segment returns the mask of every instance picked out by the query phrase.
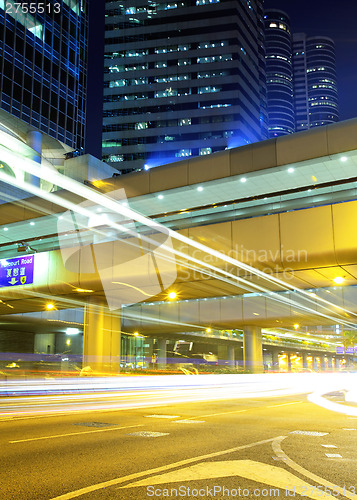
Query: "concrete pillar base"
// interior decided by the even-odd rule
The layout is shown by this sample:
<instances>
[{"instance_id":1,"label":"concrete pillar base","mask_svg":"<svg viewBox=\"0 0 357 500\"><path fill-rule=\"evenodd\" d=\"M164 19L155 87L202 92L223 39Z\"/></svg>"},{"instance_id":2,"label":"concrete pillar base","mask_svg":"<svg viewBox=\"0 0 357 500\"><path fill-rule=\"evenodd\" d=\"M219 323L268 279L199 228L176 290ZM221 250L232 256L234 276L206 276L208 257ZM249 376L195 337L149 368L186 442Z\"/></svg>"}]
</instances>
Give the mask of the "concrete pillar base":
<instances>
[{"instance_id":1,"label":"concrete pillar base","mask_svg":"<svg viewBox=\"0 0 357 500\"><path fill-rule=\"evenodd\" d=\"M263 373L263 352L262 345L261 328L253 326L247 326L243 328L244 333L243 338L244 366L245 370L254 373Z\"/></svg>"},{"instance_id":2,"label":"concrete pillar base","mask_svg":"<svg viewBox=\"0 0 357 500\"><path fill-rule=\"evenodd\" d=\"M159 340L158 338L158 358L157 362L159 370L160 369L166 369L167 365L167 343L166 339L164 339L160 338Z\"/></svg>"},{"instance_id":3,"label":"concrete pillar base","mask_svg":"<svg viewBox=\"0 0 357 500\"><path fill-rule=\"evenodd\" d=\"M101 303L93 301L85 306L84 336L83 351L83 367L90 367L94 372L107 373L118 373L120 370L120 357L121 323L119 311L110 312L108 308Z\"/></svg>"}]
</instances>

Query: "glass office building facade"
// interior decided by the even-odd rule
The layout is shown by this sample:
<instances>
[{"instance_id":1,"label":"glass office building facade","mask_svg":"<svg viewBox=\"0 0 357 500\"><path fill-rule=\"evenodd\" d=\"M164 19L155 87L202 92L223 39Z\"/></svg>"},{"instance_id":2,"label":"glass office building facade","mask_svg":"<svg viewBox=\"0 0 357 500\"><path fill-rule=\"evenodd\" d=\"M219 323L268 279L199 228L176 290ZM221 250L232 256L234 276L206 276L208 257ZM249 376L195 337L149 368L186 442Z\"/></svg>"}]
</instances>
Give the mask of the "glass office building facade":
<instances>
[{"instance_id":1,"label":"glass office building facade","mask_svg":"<svg viewBox=\"0 0 357 500\"><path fill-rule=\"evenodd\" d=\"M106 2L105 69L103 148L103 159L120 171L148 168L188 157L210 154L228 148L258 141L267 137L263 10L261 0L205 0L155 1L132 0L128 2Z\"/></svg>"},{"instance_id":2,"label":"glass office building facade","mask_svg":"<svg viewBox=\"0 0 357 500\"><path fill-rule=\"evenodd\" d=\"M33 127L75 149L84 147L87 50L87 0L48 0L44 3L19 4L11 0L0 0L0 108L19 118Z\"/></svg>"}]
</instances>

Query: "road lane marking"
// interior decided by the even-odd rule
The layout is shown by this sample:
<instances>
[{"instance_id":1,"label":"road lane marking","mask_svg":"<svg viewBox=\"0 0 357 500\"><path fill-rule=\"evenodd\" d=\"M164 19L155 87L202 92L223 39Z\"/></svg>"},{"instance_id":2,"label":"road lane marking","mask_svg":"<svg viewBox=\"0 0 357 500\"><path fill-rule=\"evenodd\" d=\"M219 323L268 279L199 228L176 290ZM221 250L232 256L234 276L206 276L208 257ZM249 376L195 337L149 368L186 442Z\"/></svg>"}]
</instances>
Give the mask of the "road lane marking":
<instances>
[{"instance_id":1,"label":"road lane marking","mask_svg":"<svg viewBox=\"0 0 357 500\"><path fill-rule=\"evenodd\" d=\"M135 425L119 427L107 428L103 429L99 429L88 431L77 432L57 435L39 437L35 438L22 439L20 440L9 441L11 444L27 442L34 441L49 439L53 439L63 437L67 437L76 435L80 435L94 433L112 431L120 430L130 428L143 426L143 424L139 424L141 425Z\"/></svg>"},{"instance_id":2,"label":"road lane marking","mask_svg":"<svg viewBox=\"0 0 357 500\"><path fill-rule=\"evenodd\" d=\"M144 415L145 418L151 418L168 419L173 419L180 418L180 416L176 415L164 415L155 414L151 415Z\"/></svg>"},{"instance_id":3,"label":"road lane marking","mask_svg":"<svg viewBox=\"0 0 357 500\"><path fill-rule=\"evenodd\" d=\"M121 477L76 490L50 499L51 500L69 500L91 492L95 491L139 478L140 477L150 475L156 473L165 471L188 464L235 452L249 448L272 442L278 439L284 439L286 436L281 436L252 443L245 445L239 446L225 450L195 457L159 467Z\"/></svg>"},{"instance_id":4,"label":"road lane marking","mask_svg":"<svg viewBox=\"0 0 357 500\"><path fill-rule=\"evenodd\" d=\"M120 487L120 489L159 485L170 483L179 483L183 484L189 481L197 481L229 477L240 477L277 488L286 491L287 485L291 485L291 490L296 494L315 500L321 500L321 491L313 492L317 489L290 472L279 467L251 460L233 460L231 461L215 461L199 463L188 467L143 479L133 483Z\"/></svg>"},{"instance_id":5,"label":"road lane marking","mask_svg":"<svg viewBox=\"0 0 357 500\"><path fill-rule=\"evenodd\" d=\"M295 430L297 431L292 431L288 434L293 434L311 436L323 436L329 434L325 432L307 431Z\"/></svg>"},{"instance_id":6,"label":"road lane marking","mask_svg":"<svg viewBox=\"0 0 357 500\"><path fill-rule=\"evenodd\" d=\"M303 401L299 401L295 402L292 402L281 404L274 405L270 406L266 406L265 408L271 408L283 406L297 404L303 403Z\"/></svg>"},{"instance_id":7,"label":"road lane marking","mask_svg":"<svg viewBox=\"0 0 357 500\"><path fill-rule=\"evenodd\" d=\"M148 431L139 431L141 432L136 432L127 434L128 436L147 437L159 437L167 435L169 435L169 433L154 432Z\"/></svg>"},{"instance_id":8,"label":"road lane marking","mask_svg":"<svg viewBox=\"0 0 357 500\"><path fill-rule=\"evenodd\" d=\"M337 446L330 444L321 444L322 447L327 448L337 448Z\"/></svg>"},{"instance_id":9,"label":"road lane marking","mask_svg":"<svg viewBox=\"0 0 357 500\"><path fill-rule=\"evenodd\" d=\"M285 459L286 464L297 472L313 481L333 490L348 498L352 500L357 500L357 495L354 495L345 489L340 487L317 475L304 468L295 462L286 455L283 451L281 447L281 442L286 438L283 436L278 438L272 442L272 446L273 450L278 457Z\"/></svg>"},{"instance_id":10,"label":"road lane marking","mask_svg":"<svg viewBox=\"0 0 357 500\"><path fill-rule=\"evenodd\" d=\"M202 420L184 419L182 420L176 420L171 423L173 423L194 424L204 423L206 422Z\"/></svg>"},{"instance_id":11,"label":"road lane marking","mask_svg":"<svg viewBox=\"0 0 357 500\"><path fill-rule=\"evenodd\" d=\"M342 458L342 455L338 454L331 454L325 453L325 456L329 458Z\"/></svg>"},{"instance_id":12,"label":"road lane marking","mask_svg":"<svg viewBox=\"0 0 357 500\"><path fill-rule=\"evenodd\" d=\"M226 412L210 414L196 416L194 417L190 417L186 420L193 420L195 419L208 417L225 415L228 414L239 413L248 411L248 409L243 409L245 410L238 410Z\"/></svg>"}]
</instances>

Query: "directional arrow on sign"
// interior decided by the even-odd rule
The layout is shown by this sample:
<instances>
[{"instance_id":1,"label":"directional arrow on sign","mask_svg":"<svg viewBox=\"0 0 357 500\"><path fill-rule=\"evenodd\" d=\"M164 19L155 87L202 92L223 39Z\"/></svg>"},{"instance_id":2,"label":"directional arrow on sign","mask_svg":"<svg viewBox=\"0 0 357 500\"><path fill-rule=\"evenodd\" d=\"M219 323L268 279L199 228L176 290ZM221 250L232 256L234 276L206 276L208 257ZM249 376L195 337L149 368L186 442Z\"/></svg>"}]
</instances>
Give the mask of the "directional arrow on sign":
<instances>
[{"instance_id":1,"label":"directional arrow on sign","mask_svg":"<svg viewBox=\"0 0 357 500\"><path fill-rule=\"evenodd\" d=\"M17 284L18 279L17 281L16 278L13 277L9 282L9 284L14 285L16 282Z\"/></svg>"}]
</instances>

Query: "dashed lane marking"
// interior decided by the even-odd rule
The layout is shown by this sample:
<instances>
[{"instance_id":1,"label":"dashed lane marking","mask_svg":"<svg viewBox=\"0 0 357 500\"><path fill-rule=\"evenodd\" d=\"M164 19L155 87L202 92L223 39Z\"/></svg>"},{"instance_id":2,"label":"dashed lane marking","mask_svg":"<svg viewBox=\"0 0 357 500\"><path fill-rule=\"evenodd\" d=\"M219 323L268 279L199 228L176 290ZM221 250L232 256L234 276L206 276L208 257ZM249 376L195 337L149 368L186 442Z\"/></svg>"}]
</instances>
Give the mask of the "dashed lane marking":
<instances>
[{"instance_id":1,"label":"dashed lane marking","mask_svg":"<svg viewBox=\"0 0 357 500\"><path fill-rule=\"evenodd\" d=\"M323 436L329 434L325 432L306 431L297 430L289 433L290 434L294 434L310 436Z\"/></svg>"},{"instance_id":2,"label":"dashed lane marking","mask_svg":"<svg viewBox=\"0 0 357 500\"><path fill-rule=\"evenodd\" d=\"M337 448L337 446L330 444L321 444L322 447L327 448Z\"/></svg>"},{"instance_id":3,"label":"dashed lane marking","mask_svg":"<svg viewBox=\"0 0 357 500\"><path fill-rule=\"evenodd\" d=\"M325 453L325 456L328 458L342 458L342 455L338 454L333 454Z\"/></svg>"},{"instance_id":4,"label":"dashed lane marking","mask_svg":"<svg viewBox=\"0 0 357 500\"><path fill-rule=\"evenodd\" d=\"M23 439L19 440L9 441L9 443L13 444L27 442L58 438L65 437L72 437L70 436L89 434L101 432L115 431L130 428L144 426L142 425L130 425L132 426L115 427L102 429L98 429L89 431L76 432L49 436L45 436L34 438Z\"/></svg>"},{"instance_id":5,"label":"dashed lane marking","mask_svg":"<svg viewBox=\"0 0 357 500\"><path fill-rule=\"evenodd\" d=\"M304 402L302 401L298 401L297 402L293 402L281 404L274 405L264 407L266 408L271 408L290 405L296 404L300 404Z\"/></svg>"},{"instance_id":6,"label":"dashed lane marking","mask_svg":"<svg viewBox=\"0 0 357 500\"><path fill-rule=\"evenodd\" d=\"M127 434L128 436L141 437L159 437L167 435L169 435L169 433L154 432L146 431L139 431L141 432L136 432Z\"/></svg>"},{"instance_id":7,"label":"dashed lane marking","mask_svg":"<svg viewBox=\"0 0 357 500\"><path fill-rule=\"evenodd\" d=\"M202 420L184 419L182 420L176 420L171 423L175 423L190 424L195 424L204 423L206 422Z\"/></svg>"},{"instance_id":8,"label":"dashed lane marking","mask_svg":"<svg viewBox=\"0 0 357 500\"><path fill-rule=\"evenodd\" d=\"M151 418L168 419L173 419L180 418L180 416L176 415L164 415L154 414L152 415L146 415L143 417L147 418Z\"/></svg>"}]
</instances>

